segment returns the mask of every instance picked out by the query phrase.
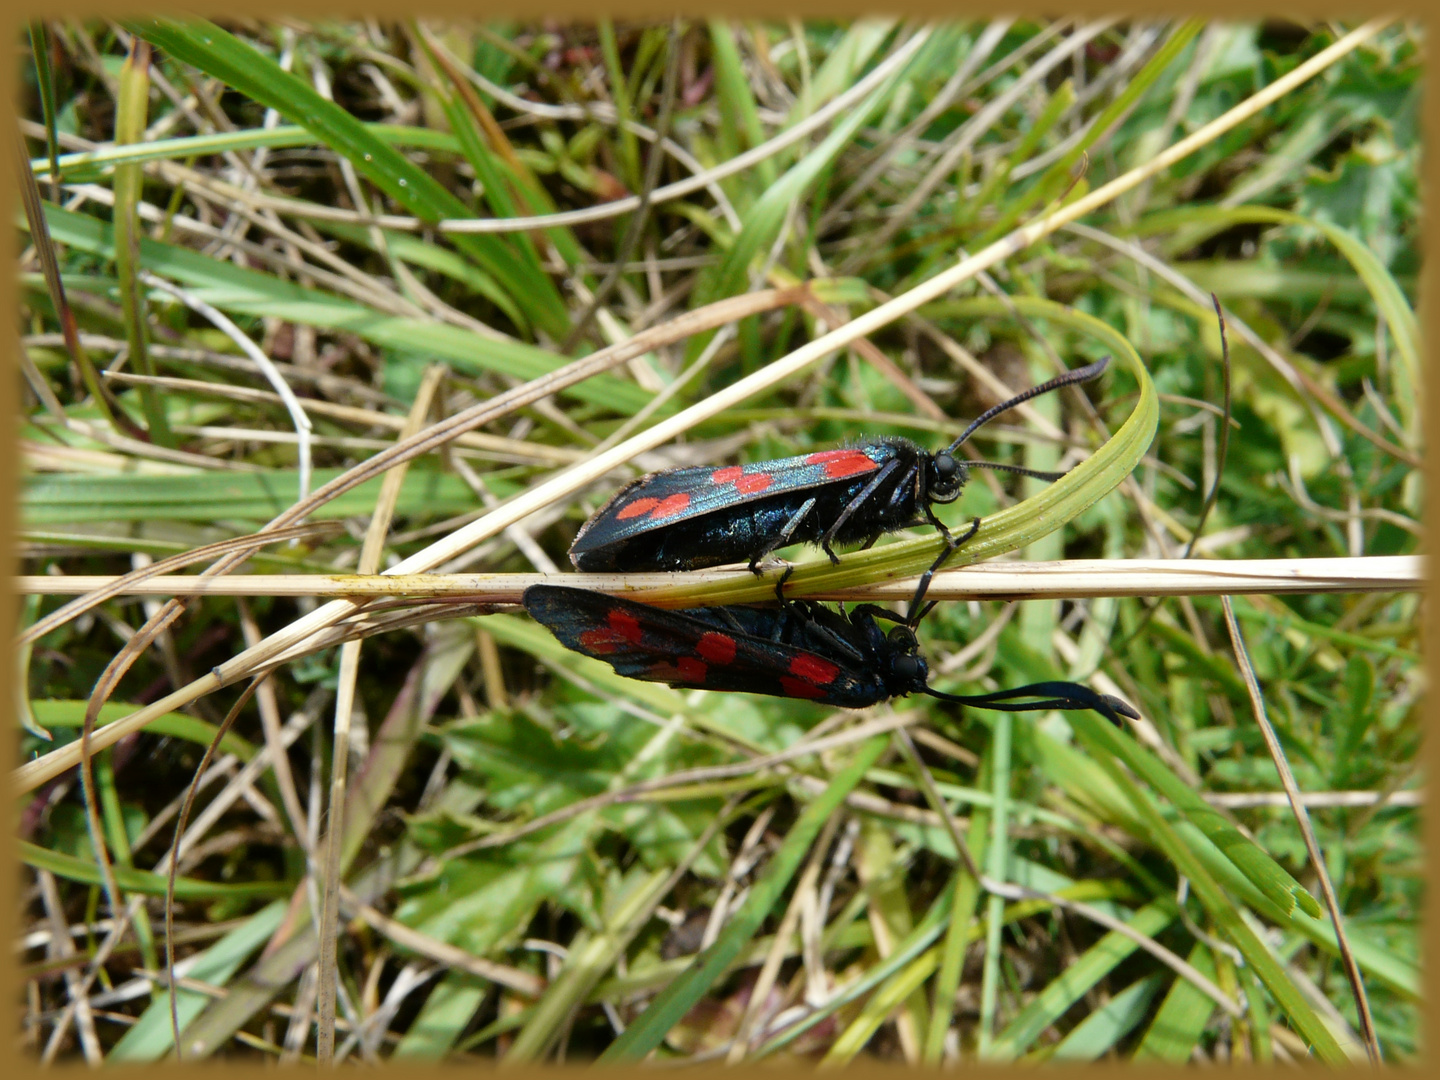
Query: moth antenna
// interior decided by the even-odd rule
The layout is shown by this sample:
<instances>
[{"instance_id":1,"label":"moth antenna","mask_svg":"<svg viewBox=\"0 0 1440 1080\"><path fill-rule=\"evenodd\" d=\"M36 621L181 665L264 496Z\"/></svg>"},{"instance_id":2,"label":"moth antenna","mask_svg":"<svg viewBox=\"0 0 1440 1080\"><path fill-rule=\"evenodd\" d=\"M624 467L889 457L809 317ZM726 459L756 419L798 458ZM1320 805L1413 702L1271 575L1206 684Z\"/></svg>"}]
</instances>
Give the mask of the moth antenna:
<instances>
[{"instance_id":1,"label":"moth antenna","mask_svg":"<svg viewBox=\"0 0 1440 1080\"><path fill-rule=\"evenodd\" d=\"M997 416L1032 398L1065 386L1088 381L1100 375L1108 365L1109 359L1108 355L1092 364L1072 370L1022 392L1014 397L991 408L975 419L949 447L947 452L953 453L981 426Z\"/></svg>"},{"instance_id":2,"label":"moth antenna","mask_svg":"<svg viewBox=\"0 0 1440 1080\"><path fill-rule=\"evenodd\" d=\"M925 686L924 692L938 699L978 707L1010 712L1037 711L1052 709L1086 710L1099 712L1119 726L1119 715L1139 720L1141 716L1133 707L1118 697L1098 693L1090 688L1076 683L1054 681L1033 684L981 695L952 695ZM1038 701L1020 702L1011 700L1020 697L1039 697Z\"/></svg>"},{"instance_id":3,"label":"moth antenna","mask_svg":"<svg viewBox=\"0 0 1440 1080\"><path fill-rule=\"evenodd\" d=\"M1035 470L1020 466L984 461L970 461L966 463L967 468L983 468L1031 477L1048 481L1055 481L1066 475L1066 471L1052 472Z\"/></svg>"}]
</instances>

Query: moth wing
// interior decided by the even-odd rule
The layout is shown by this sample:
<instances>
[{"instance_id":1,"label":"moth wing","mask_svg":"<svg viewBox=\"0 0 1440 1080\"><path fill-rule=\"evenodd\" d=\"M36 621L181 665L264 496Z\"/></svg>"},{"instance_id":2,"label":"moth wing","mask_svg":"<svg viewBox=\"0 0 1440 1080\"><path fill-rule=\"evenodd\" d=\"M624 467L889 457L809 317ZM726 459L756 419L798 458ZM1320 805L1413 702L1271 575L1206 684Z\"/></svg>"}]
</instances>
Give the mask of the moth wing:
<instances>
[{"instance_id":1,"label":"moth wing","mask_svg":"<svg viewBox=\"0 0 1440 1080\"><path fill-rule=\"evenodd\" d=\"M609 500L581 529L572 545L571 554L582 554L660 527L688 520L725 508L744 505L766 497L876 471L881 466L859 448L847 448L737 466L680 468L652 473L633 481Z\"/></svg>"},{"instance_id":2,"label":"moth wing","mask_svg":"<svg viewBox=\"0 0 1440 1080\"><path fill-rule=\"evenodd\" d=\"M727 626L723 618L709 614L722 609L703 609L705 617L643 605L588 591L556 586L534 586L526 590L523 603L530 614L548 628L568 648L603 661L623 676L680 687L742 692L805 699L858 709L887 697L879 679L841 658L748 634Z\"/></svg>"}]
</instances>

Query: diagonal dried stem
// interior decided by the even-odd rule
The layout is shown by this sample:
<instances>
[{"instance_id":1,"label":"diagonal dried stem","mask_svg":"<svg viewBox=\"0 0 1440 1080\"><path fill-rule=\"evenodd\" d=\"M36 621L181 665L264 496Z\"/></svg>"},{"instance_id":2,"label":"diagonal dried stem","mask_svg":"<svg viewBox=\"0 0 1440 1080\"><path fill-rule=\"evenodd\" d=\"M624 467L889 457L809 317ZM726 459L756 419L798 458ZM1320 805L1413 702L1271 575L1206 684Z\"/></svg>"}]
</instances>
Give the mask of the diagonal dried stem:
<instances>
[{"instance_id":1,"label":"diagonal dried stem","mask_svg":"<svg viewBox=\"0 0 1440 1080\"><path fill-rule=\"evenodd\" d=\"M1345 930L1345 923L1324 858L1316 839L1305 803L1278 737L1268 718L1261 689L1257 680L1229 596L1222 596L1221 601L1234 652L1250 698L1254 716L1264 738L1288 798L1313 868L1318 878L1336 935L1337 943L1359 1014L1362 1037L1371 1063L1377 1065L1383 1061L1362 974Z\"/></svg>"}]
</instances>

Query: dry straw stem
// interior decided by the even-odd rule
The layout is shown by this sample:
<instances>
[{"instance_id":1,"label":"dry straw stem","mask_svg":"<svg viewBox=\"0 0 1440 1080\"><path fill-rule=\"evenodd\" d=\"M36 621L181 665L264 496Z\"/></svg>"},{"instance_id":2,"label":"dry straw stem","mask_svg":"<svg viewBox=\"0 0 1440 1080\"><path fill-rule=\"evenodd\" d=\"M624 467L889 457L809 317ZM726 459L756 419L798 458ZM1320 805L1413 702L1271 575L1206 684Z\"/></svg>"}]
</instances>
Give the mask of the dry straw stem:
<instances>
[{"instance_id":1,"label":"dry straw stem","mask_svg":"<svg viewBox=\"0 0 1440 1080\"><path fill-rule=\"evenodd\" d=\"M1250 698L1254 718L1263 736L1289 801L1314 871L1319 881L1335 934L1347 978L1350 982L1359 1017L1364 1046L1371 1063L1378 1065L1382 1060L1379 1042L1362 975L1345 927L1345 923L1324 856L1320 850L1302 795L1278 736L1268 717L1263 695L1229 597L1222 596L1221 601L1232 646Z\"/></svg>"},{"instance_id":2,"label":"dry straw stem","mask_svg":"<svg viewBox=\"0 0 1440 1080\"><path fill-rule=\"evenodd\" d=\"M429 571L542 508L581 489L642 452L656 448L702 422L787 379L826 356L883 327L1106 204L1208 144L1328 68L1395 21L1391 15L1371 20L1202 128L1137 168L1049 215L1020 228L899 297L877 307L687 409L603 453L558 474L442 540L399 563L386 573L392 576ZM247 675L358 610L361 601L333 600L214 669L209 674L98 731L92 741L91 752L101 750L158 718ZM28 791L79 763L80 747L70 743L14 770L17 791Z\"/></svg>"},{"instance_id":3,"label":"dry straw stem","mask_svg":"<svg viewBox=\"0 0 1440 1080\"><path fill-rule=\"evenodd\" d=\"M1386 592L1417 591L1424 582L1421 556L1369 556L1345 558L1203 561L1172 559L1012 561L981 562L935 575L928 597L948 600L1071 599L1107 597ZM477 603L518 604L525 589L534 584L564 584L641 600L651 591L678 592L677 585L751 579L748 571L711 570L680 574L543 574L279 575L250 574L223 578L165 574L116 587L117 577L28 575L17 580L21 594L72 595L105 588L106 594L163 597L230 596L294 596L359 598L462 599ZM806 594L812 599L874 602L911 599L917 579L909 578ZM669 603L684 603L685 597L674 597Z\"/></svg>"},{"instance_id":4,"label":"dry straw stem","mask_svg":"<svg viewBox=\"0 0 1440 1080\"><path fill-rule=\"evenodd\" d=\"M334 1057L337 962L336 958L337 936L335 932L340 902L341 850L343 833L351 727L362 644L356 639L342 645L336 698L328 824L324 845L322 881L323 885L317 1008L318 1015L316 1057L319 1064L332 1064ZM378 569L409 462L386 472L377 506L367 529L357 566L363 574L373 574ZM447 369L435 364L426 370L401 434L403 440L419 433L442 384ZM176 1046L181 1044L176 1032Z\"/></svg>"}]
</instances>

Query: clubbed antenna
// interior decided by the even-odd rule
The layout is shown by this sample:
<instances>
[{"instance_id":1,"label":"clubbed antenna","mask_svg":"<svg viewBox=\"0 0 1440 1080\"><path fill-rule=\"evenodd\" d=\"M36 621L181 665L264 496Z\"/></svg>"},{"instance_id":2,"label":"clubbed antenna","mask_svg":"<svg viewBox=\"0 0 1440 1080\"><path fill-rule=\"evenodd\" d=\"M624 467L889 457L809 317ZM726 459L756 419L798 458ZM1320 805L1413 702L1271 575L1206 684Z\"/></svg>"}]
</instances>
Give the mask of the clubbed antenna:
<instances>
[{"instance_id":1,"label":"clubbed antenna","mask_svg":"<svg viewBox=\"0 0 1440 1080\"><path fill-rule=\"evenodd\" d=\"M1119 715L1139 720L1141 715L1130 705L1118 697L1099 693L1083 685L1061 681L1050 681L979 695L952 695L926 687L924 692L938 699L978 707L1010 712L1037 711L1053 709L1088 710L1099 712L1117 726L1121 723ZM1034 701L1016 701L1012 699L1028 697L1040 698Z\"/></svg>"},{"instance_id":2,"label":"clubbed antenna","mask_svg":"<svg viewBox=\"0 0 1440 1080\"><path fill-rule=\"evenodd\" d=\"M1070 371L1020 393L1014 397L991 408L975 419L949 447L947 452L953 453L980 427L995 417L1032 398L1065 386L1088 381L1100 375L1107 367L1109 360L1108 355L1089 365ZM1054 479L1058 477L1039 473L1027 473L1037 477ZM1005 471L1025 471L1013 467Z\"/></svg>"}]
</instances>

